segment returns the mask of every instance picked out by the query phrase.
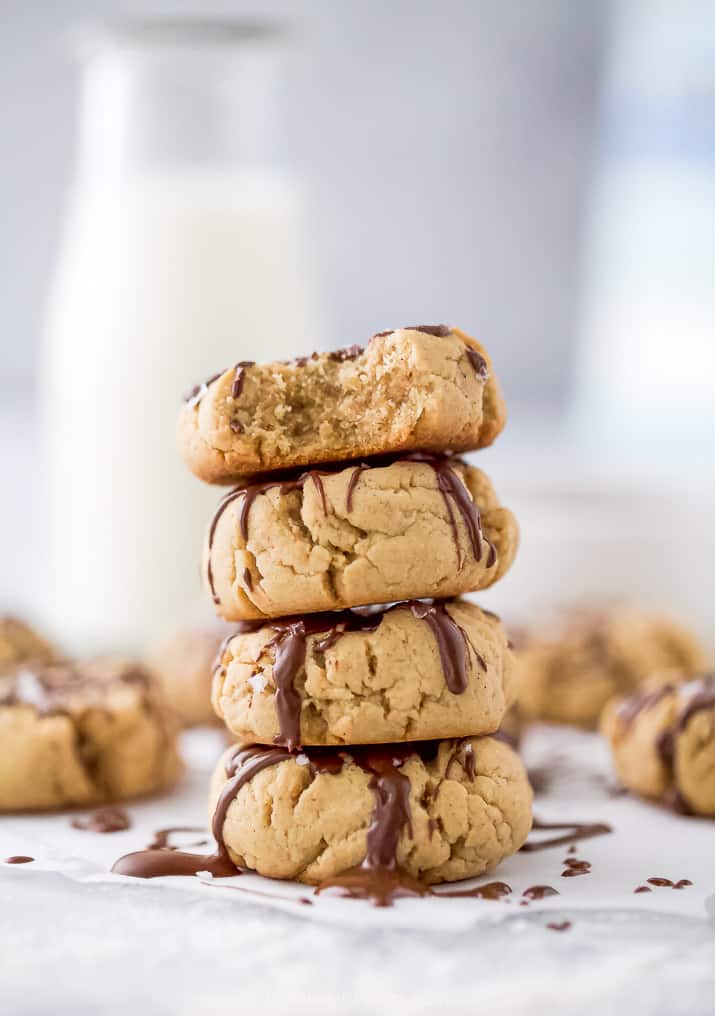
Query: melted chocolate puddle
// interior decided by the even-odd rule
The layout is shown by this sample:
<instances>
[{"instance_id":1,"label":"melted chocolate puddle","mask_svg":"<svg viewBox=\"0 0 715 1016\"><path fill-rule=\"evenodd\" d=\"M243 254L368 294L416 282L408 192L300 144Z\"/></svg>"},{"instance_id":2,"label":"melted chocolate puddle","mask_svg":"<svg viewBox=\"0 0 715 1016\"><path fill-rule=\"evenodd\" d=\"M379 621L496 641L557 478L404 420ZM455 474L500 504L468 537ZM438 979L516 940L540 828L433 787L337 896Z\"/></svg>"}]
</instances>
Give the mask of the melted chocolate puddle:
<instances>
[{"instance_id":1,"label":"melted chocolate puddle","mask_svg":"<svg viewBox=\"0 0 715 1016\"><path fill-rule=\"evenodd\" d=\"M521 848L522 852L535 852L610 833L612 832L612 827L604 823L578 823L574 822L560 823L554 823L542 822L535 818L532 826L532 830L551 830L556 831L567 830L563 835L532 841L527 841Z\"/></svg>"},{"instance_id":2,"label":"melted chocolate puddle","mask_svg":"<svg viewBox=\"0 0 715 1016\"><path fill-rule=\"evenodd\" d=\"M424 621L429 627L436 641L445 682L451 694L463 694L468 686L468 666L470 648L477 664L484 671L488 670L486 662L470 643L464 630L450 615L442 601L430 600L423 601L411 600L378 609L370 608L318 613L310 615L239 623L234 631L226 637L217 655L216 670L220 667L225 647L234 635L258 630L263 627L270 627L275 634L265 647L274 651L274 660L272 670L275 687L275 704L279 729L275 742L292 750L299 748L301 743L301 698L295 687L295 679L305 663L308 637L320 635L312 644L312 651L323 652L335 645L342 636L353 631L374 632L387 614L397 610L410 610L416 619Z\"/></svg>"},{"instance_id":3,"label":"melted chocolate puddle","mask_svg":"<svg viewBox=\"0 0 715 1016\"><path fill-rule=\"evenodd\" d=\"M105 834L128 830L131 826L131 821L127 812L119 807L106 807L96 811L89 816L73 819L71 823L72 827L79 830L96 832Z\"/></svg>"}]
</instances>

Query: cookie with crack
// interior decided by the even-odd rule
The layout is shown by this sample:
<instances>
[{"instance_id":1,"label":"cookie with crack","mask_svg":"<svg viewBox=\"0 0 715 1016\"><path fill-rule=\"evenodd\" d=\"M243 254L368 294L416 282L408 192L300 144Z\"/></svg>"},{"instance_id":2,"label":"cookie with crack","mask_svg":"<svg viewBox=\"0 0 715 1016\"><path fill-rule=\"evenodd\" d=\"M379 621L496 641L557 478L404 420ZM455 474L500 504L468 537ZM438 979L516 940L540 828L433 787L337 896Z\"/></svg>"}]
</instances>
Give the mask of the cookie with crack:
<instances>
[{"instance_id":1,"label":"cookie with crack","mask_svg":"<svg viewBox=\"0 0 715 1016\"><path fill-rule=\"evenodd\" d=\"M502 741L488 737L471 737L463 739L338 749L309 748L297 756L282 748L236 746L225 754L214 774L211 796L214 835L235 864L244 865L267 876L326 886L341 886L350 893L379 899L381 893L458 880L484 874L520 848L530 831L532 795L524 767L516 753Z\"/></svg>"},{"instance_id":2,"label":"cookie with crack","mask_svg":"<svg viewBox=\"0 0 715 1016\"><path fill-rule=\"evenodd\" d=\"M32 628L29 624L15 617L7 615L0 617L0 674L12 669L19 664L32 660L42 663L48 663L59 659L59 654L55 648Z\"/></svg>"},{"instance_id":3,"label":"cookie with crack","mask_svg":"<svg viewBox=\"0 0 715 1016\"><path fill-rule=\"evenodd\" d=\"M676 684L654 682L638 694L614 700L605 708L601 730L609 740L618 777L626 788L642 796L663 801L682 813L715 817L715 673Z\"/></svg>"},{"instance_id":4,"label":"cookie with crack","mask_svg":"<svg viewBox=\"0 0 715 1016\"><path fill-rule=\"evenodd\" d=\"M231 491L222 500L209 527L204 558L205 577L219 616L229 621L340 609L372 603L386 603L428 595L443 599L486 587L497 581L511 565L518 545L518 529L513 514L500 504L487 475L455 458L417 454L394 460L373 459L360 464L271 477Z\"/></svg>"},{"instance_id":5,"label":"cookie with crack","mask_svg":"<svg viewBox=\"0 0 715 1016\"><path fill-rule=\"evenodd\" d=\"M68 664L20 667L0 677L0 811L55 809L122 799L163 789L173 782L181 769L176 747L177 724L149 672L133 664L110 659L76 666Z\"/></svg>"},{"instance_id":6,"label":"cookie with crack","mask_svg":"<svg viewBox=\"0 0 715 1016\"><path fill-rule=\"evenodd\" d=\"M336 745L429 739L491 733L498 729L514 696L512 661L505 631L497 616L468 602L458 601L411 601L386 607L289 617L271 621L244 622L236 635L228 636L218 657L213 689L214 709L239 741L286 745Z\"/></svg>"},{"instance_id":7,"label":"cookie with crack","mask_svg":"<svg viewBox=\"0 0 715 1016\"><path fill-rule=\"evenodd\" d=\"M615 608L610 610L574 611L564 616L560 624L542 631L520 632L515 653L519 707L526 720L538 720L594 728L605 704L611 697L635 690L655 672L667 669L686 672L700 669L706 665L706 656L696 637L686 628L670 618L629 608Z\"/></svg>"},{"instance_id":8,"label":"cookie with crack","mask_svg":"<svg viewBox=\"0 0 715 1016\"><path fill-rule=\"evenodd\" d=\"M330 353L315 354L285 363L258 364L242 362L192 389L179 415L178 442L181 454L196 476L210 483L235 483L268 469L296 468L402 451L449 449L458 453L489 445L502 430L506 419L504 402L487 353L480 344L457 329L441 325L402 328L374 335L365 349L353 346Z\"/></svg>"}]
</instances>

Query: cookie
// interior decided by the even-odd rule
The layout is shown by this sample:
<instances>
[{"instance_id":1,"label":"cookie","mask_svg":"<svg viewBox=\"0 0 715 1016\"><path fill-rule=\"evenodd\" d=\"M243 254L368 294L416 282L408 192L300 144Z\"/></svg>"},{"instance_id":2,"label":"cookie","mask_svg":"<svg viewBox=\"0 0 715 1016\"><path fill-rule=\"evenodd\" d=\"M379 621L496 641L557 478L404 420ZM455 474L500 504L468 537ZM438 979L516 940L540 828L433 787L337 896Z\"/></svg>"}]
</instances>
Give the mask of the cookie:
<instances>
[{"instance_id":1,"label":"cookie","mask_svg":"<svg viewBox=\"0 0 715 1016\"><path fill-rule=\"evenodd\" d=\"M413 601L384 608L313 614L267 622L244 622L236 635L228 637L218 659L213 689L214 709L239 741L287 745L339 745L425 739L491 733L498 729L513 698L512 658L504 629L496 616L466 601Z\"/></svg>"},{"instance_id":2,"label":"cookie","mask_svg":"<svg viewBox=\"0 0 715 1016\"><path fill-rule=\"evenodd\" d=\"M0 621L0 675L20 664L30 660L45 663L53 661L59 658L57 650L43 638L27 623L11 616L1 616Z\"/></svg>"},{"instance_id":3,"label":"cookie","mask_svg":"<svg viewBox=\"0 0 715 1016\"><path fill-rule=\"evenodd\" d=\"M612 696L636 689L654 672L670 668L691 672L706 665L705 654L693 634L669 618L627 609L608 611L577 612L565 617L561 626L551 631L530 633L518 640L516 663L519 706L525 718L594 728L605 704Z\"/></svg>"},{"instance_id":4,"label":"cookie","mask_svg":"<svg viewBox=\"0 0 715 1016\"><path fill-rule=\"evenodd\" d=\"M506 417L504 402L485 349L461 331L443 326L418 326L380 333L372 338L365 349L357 346L265 366L242 362L192 389L180 413L178 431L179 452L197 477L211 483L237 483L261 471L316 465L399 451L448 449L459 452L490 445L503 428Z\"/></svg>"},{"instance_id":5,"label":"cookie","mask_svg":"<svg viewBox=\"0 0 715 1016\"><path fill-rule=\"evenodd\" d=\"M55 809L132 797L167 787L181 770L175 742L176 724L148 671L134 665L117 661L99 661L76 667L69 664L21 667L0 677L0 810Z\"/></svg>"},{"instance_id":6,"label":"cookie","mask_svg":"<svg viewBox=\"0 0 715 1016\"><path fill-rule=\"evenodd\" d=\"M169 635L153 646L146 659L147 665L157 677L164 691L165 695L185 727L216 725L218 720L211 704L211 684L217 653L227 633L228 627L185 625L173 630Z\"/></svg>"},{"instance_id":7,"label":"cookie","mask_svg":"<svg viewBox=\"0 0 715 1016\"><path fill-rule=\"evenodd\" d=\"M519 529L511 512L500 505L489 480L482 471L446 456L413 455L393 461L373 460L360 464L272 478L235 489L223 498L209 527L204 562L207 583L219 615L227 620L246 620L328 610L428 596L445 598L490 586L507 571L516 553Z\"/></svg>"},{"instance_id":8,"label":"cookie","mask_svg":"<svg viewBox=\"0 0 715 1016\"><path fill-rule=\"evenodd\" d=\"M715 673L678 684L655 684L635 695L614 700L605 709L601 729L609 740L618 777L625 787L645 797L661 800L683 813L715 817Z\"/></svg>"},{"instance_id":9,"label":"cookie","mask_svg":"<svg viewBox=\"0 0 715 1016\"><path fill-rule=\"evenodd\" d=\"M425 885L482 875L522 846L531 827L531 790L522 762L508 745L492 737L367 747L350 747L343 750L312 748L296 756L282 748L234 747L225 754L214 774L211 796L214 834L235 864L247 866L266 876L324 885L347 877L347 888L354 878L371 895L370 881L386 871L396 871Z\"/></svg>"}]
</instances>

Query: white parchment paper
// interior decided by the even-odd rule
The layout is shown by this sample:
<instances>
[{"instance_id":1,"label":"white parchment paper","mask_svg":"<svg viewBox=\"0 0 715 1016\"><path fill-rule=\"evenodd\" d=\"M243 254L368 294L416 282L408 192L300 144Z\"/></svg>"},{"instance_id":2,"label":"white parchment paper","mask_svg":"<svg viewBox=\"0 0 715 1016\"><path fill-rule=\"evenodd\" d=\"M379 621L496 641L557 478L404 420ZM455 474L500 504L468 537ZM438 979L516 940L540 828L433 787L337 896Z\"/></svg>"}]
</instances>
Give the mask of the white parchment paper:
<instances>
[{"instance_id":1,"label":"white parchment paper","mask_svg":"<svg viewBox=\"0 0 715 1016\"><path fill-rule=\"evenodd\" d=\"M545 789L537 791L534 812L543 821L605 822L614 828L611 834L579 842L574 856L591 862L591 873L564 879L567 846L516 855L484 879L459 884L459 889L497 879L509 883L514 893L500 902L471 899L401 899L390 909L378 909L365 902L328 895L314 896L311 887L246 875L231 879L211 880L200 877L137 880L111 874L111 865L121 854L147 847L157 829L170 826L205 826L207 785L211 770L225 743L216 731L194 731L183 736L187 773L180 787L169 796L127 804L133 825L127 831L105 834L76 830L70 822L78 813L6 816L0 822L0 859L17 854L33 856L35 862L21 866L0 865L0 876L37 880L44 871L88 885L110 883L155 890L162 885L194 894L217 895L242 903L288 911L307 920L351 925L458 931L479 922L494 922L521 914L543 913L546 924L552 911L631 909L715 920L715 822L677 816L657 806L615 793L607 748L598 736L559 728L539 727L530 730L522 750L528 767L545 779ZM520 896L527 887L539 884L551 885L560 894L525 906ZM635 894L634 889L654 876L694 883L681 890L651 886L652 892Z\"/></svg>"}]
</instances>

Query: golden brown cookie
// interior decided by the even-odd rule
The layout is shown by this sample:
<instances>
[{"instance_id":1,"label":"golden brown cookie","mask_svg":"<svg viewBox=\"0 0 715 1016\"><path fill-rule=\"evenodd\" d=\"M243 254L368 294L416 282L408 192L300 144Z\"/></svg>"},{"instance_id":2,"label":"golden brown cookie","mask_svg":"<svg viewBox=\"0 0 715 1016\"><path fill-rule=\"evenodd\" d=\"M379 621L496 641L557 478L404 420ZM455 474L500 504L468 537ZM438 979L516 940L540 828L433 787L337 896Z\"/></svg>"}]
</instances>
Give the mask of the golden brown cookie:
<instances>
[{"instance_id":1,"label":"golden brown cookie","mask_svg":"<svg viewBox=\"0 0 715 1016\"><path fill-rule=\"evenodd\" d=\"M0 810L55 809L121 799L160 790L173 782L181 769L176 747L177 724L149 673L135 664L107 660L75 666L70 664L20 667L0 677Z\"/></svg>"},{"instance_id":2,"label":"golden brown cookie","mask_svg":"<svg viewBox=\"0 0 715 1016\"><path fill-rule=\"evenodd\" d=\"M204 563L207 583L219 615L227 620L246 620L328 610L428 596L444 598L493 585L510 567L518 546L518 529L511 511L501 506L489 480L482 471L449 457L414 455L386 463L382 460L266 480L238 488L224 497L209 528Z\"/></svg>"},{"instance_id":3,"label":"golden brown cookie","mask_svg":"<svg viewBox=\"0 0 715 1016\"><path fill-rule=\"evenodd\" d=\"M625 787L643 796L661 800L683 813L715 817L715 674L676 684L655 682L637 694L611 701L604 711L601 729L610 742L617 774Z\"/></svg>"},{"instance_id":4,"label":"golden brown cookie","mask_svg":"<svg viewBox=\"0 0 715 1016\"><path fill-rule=\"evenodd\" d=\"M492 733L498 729L513 698L512 659L505 632L497 617L466 601L411 601L386 608L313 614L267 622L244 622L236 636L228 637L218 658L212 697L216 711L239 741L289 745L337 745L426 739Z\"/></svg>"},{"instance_id":5,"label":"golden brown cookie","mask_svg":"<svg viewBox=\"0 0 715 1016\"><path fill-rule=\"evenodd\" d=\"M530 632L519 639L515 655L519 706L525 719L571 724L591 728L595 727L604 704L614 695L637 689L652 673L669 668L691 672L706 665L705 655L695 636L688 630L669 618L630 609L614 609L610 611L575 612L565 617L561 626L551 630Z\"/></svg>"},{"instance_id":6,"label":"golden brown cookie","mask_svg":"<svg viewBox=\"0 0 715 1016\"><path fill-rule=\"evenodd\" d=\"M344 750L311 748L296 756L282 748L234 747L226 753L215 771L211 795L214 831L234 863L244 865L266 876L319 884L352 876L370 893L369 880L392 870L429 885L483 874L522 846L530 830L532 793L521 760L506 743L490 737L461 739L371 747L351 747Z\"/></svg>"},{"instance_id":7,"label":"golden brown cookie","mask_svg":"<svg viewBox=\"0 0 715 1016\"><path fill-rule=\"evenodd\" d=\"M43 663L51 662L58 659L59 655L56 649L36 632L30 625L12 616L0 616L0 675L18 664L31 660Z\"/></svg>"},{"instance_id":8,"label":"golden brown cookie","mask_svg":"<svg viewBox=\"0 0 715 1016\"><path fill-rule=\"evenodd\" d=\"M186 727L218 724L218 720L211 704L211 685L217 653L230 627L216 625L184 625L176 629L152 647L147 657L147 664L157 677L169 702Z\"/></svg>"},{"instance_id":9,"label":"golden brown cookie","mask_svg":"<svg viewBox=\"0 0 715 1016\"><path fill-rule=\"evenodd\" d=\"M412 450L465 451L489 445L502 430L506 417L504 402L485 349L461 331L443 326L419 326L380 333L372 338L364 350L357 346L300 358L290 362L261 365L241 362L192 390L179 416L178 439L180 452L196 476L210 483L235 483L259 472L349 460L378 454Z\"/></svg>"}]
</instances>

